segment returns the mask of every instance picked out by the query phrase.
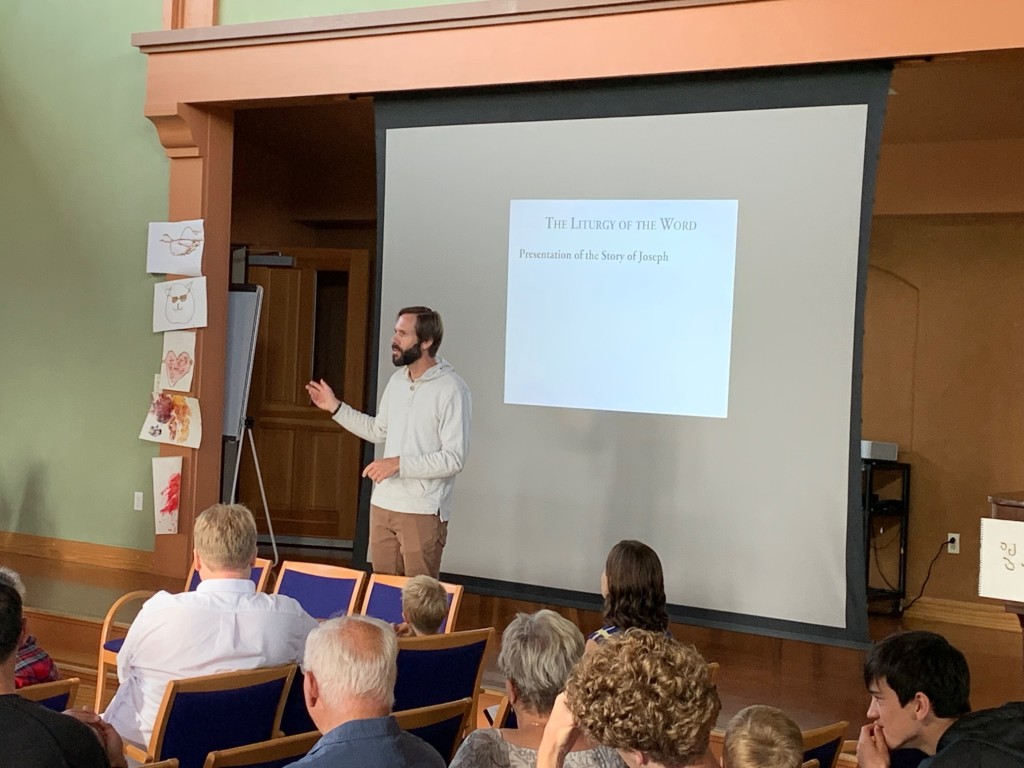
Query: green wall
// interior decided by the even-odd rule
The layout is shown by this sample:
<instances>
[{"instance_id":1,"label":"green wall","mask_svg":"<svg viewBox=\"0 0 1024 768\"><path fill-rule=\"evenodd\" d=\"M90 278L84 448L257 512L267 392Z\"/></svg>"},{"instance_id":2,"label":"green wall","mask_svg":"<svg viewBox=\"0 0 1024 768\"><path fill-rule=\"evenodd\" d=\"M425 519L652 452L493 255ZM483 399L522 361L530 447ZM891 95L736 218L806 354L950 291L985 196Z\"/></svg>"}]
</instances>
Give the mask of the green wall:
<instances>
[{"instance_id":1,"label":"green wall","mask_svg":"<svg viewBox=\"0 0 1024 768\"><path fill-rule=\"evenodd\" d=\"M231 24L345 14L354 13L458 4L476 0L221 0L219 7L219 24Z\"/></svg>"},{"instance_id":2,"label":"green wall","mask_svg":"<svg viewBox=\"0 0 1024 768\"><path fill-rule=\"evenodd\" d=\"M161 339L151 331L153 279L145 270L146 223L167 216L167 162L152 125L143 116L146 58L129 44L131 32L161 29L162 3L157 0L104 0L100 3L36 0L0 3L0 231L0 530L144 549L153 549L151 460L158 448L137 438L161 354ZM145 491L145 511L131 510L135 490Z\"/></svg>"}]
</instances>

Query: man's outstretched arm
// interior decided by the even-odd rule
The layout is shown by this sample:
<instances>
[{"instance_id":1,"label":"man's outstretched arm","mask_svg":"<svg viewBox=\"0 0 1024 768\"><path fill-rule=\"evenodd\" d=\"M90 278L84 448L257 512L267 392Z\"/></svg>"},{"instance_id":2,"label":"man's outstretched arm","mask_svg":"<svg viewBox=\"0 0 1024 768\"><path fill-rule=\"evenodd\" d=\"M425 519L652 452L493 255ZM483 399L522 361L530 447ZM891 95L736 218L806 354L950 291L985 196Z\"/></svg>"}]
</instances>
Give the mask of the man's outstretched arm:
<instances>
[{"instance_id":1,"label":"man's outstretched arm","mask_svg":"<svg viewBox=\"0 0 1024 768\"><path fill-rule=\"evenodd\" d=\"M305 387L314 405L332 414L333 420L356 436L373 443L383 443L387 434L386 407L387 389L385 390L377 416L370 416L352 408L337 398L333 390L322 378L320 381L310 381Z\"/></svg>"}]
</instances>

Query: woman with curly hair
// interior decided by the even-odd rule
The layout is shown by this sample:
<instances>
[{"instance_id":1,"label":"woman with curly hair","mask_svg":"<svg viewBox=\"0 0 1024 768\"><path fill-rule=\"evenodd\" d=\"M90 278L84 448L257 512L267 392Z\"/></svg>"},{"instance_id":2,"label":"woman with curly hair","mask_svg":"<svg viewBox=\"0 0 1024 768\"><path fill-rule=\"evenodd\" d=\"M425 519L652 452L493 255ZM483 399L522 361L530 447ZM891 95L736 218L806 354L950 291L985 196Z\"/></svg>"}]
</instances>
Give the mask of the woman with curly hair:
<instances>
[{"instance_id":1,"label":"woman with curly hair","mask_svg":"<svg viewBox=\"0 0 1024 768\"><path fill-rule=\"evenodd\" d=\"M640 541L622 540L609 551L601 580L601 591L604 598L603 618L604 626L589 636L586 648L588 652L615 634L630 628L635 628L667 633L669 620L666 610L666 600L662 567L659 557L653 549Z\"/></svg>"},{"instance_id":2,"label":"woman with curly hair","mask_svg":"<svg viewBox=\"0 0 1024 768\"><path fill-rule=\"evenodd\" d=\"M696 649L658 632L630 629L601 644L577 665L567 681L565 692L556 699L538 751L537 768L563 768L566 756L581 736L616 750L629 768L719 768L709 750L710 734L720 711L720 700L708 666Z\"/></svg>"}]
</instances>

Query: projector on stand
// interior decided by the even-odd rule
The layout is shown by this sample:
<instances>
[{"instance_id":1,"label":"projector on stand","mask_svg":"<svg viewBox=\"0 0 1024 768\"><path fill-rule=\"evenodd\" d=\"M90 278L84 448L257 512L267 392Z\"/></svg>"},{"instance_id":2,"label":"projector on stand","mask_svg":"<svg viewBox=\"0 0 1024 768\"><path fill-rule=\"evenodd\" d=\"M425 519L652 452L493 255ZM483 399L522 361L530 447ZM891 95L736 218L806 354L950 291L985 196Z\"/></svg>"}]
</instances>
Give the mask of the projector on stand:
<instances>
[{"instance_id":1,"label":"projector on stand","mask_svg":"<svg viewBox=\"0 0 1024 768\"><path fill-rule=\"evenodd\" d=\"M878 441L861 440L861 458L864 460L873 460L896 461L898 454L898 444Z\"/></svg>"}]
</instances>

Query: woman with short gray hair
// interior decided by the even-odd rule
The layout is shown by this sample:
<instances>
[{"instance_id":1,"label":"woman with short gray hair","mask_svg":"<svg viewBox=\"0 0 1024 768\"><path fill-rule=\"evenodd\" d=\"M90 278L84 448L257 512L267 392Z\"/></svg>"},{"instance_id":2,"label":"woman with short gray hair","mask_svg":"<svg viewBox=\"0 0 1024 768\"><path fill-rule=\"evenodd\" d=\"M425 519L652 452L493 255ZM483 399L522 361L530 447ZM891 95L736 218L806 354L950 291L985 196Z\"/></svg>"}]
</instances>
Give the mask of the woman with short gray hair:
<instances>
[{"instance_id":1,"label":"woman with short gray hair","mask_svg":"<svg viewBox=\"0 0 1024 768\"><path fill-rule=\"evenodd\" d=\"M505 679L506 693L516 713L518 729L482 729L474 731L461 746L451 764L451 768L533 768L536 764L538 748L555 699L562 690L573 668L583 655L584 638L577 627L553 611L544 609L533 614L519 613L503 633L498 665ZM615 751L580 739L565 759L565 768L620 768L624 765Z\"/></svg>"}]
</instances>

